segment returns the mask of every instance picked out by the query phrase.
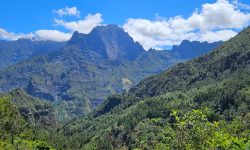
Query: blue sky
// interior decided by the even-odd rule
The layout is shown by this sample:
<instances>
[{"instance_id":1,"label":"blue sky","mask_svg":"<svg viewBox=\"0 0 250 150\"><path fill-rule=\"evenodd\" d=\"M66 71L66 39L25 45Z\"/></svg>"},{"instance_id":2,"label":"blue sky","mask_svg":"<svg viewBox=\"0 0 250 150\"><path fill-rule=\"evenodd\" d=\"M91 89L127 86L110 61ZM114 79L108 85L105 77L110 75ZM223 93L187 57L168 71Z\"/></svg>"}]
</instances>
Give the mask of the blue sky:
<instances>
[{"instance_id":1,"label":"blue sky","mask_svg":"<svg viewBox=\"0 0 250 150\"><path fill-rule=\"evenodd\" d=\"M97 25L116 24L124 28L135 40L140 42L146 48L154 47L159 48L179 43L184 39L206 41L212 42L219 40L226 40L234 35L243 28L249 25L250 21L250 0L170 0L82 0L6 0L0 2L0 39L15 40L20 37L37 39L38 40L47 40L64 41L68 39L74 30L79 30L84 33L88 33L91 29Z\"/></svg>"},{"instance_id":2,"label":"blue sky","mask_svg":"<svg viewBox=\"0 0 250 150\"><path fill-rule=\"evenodd\" d=\"M216 2L212 0L150 0L7 0L1 1L0 10L0 26L10 31L15 32L29 32L43 28L50 29L54 29L53 21L56 16L52 11L58 9L62 8L66 6L71 7L76 6L81 12L81 16L85 16L89 14L101 13L103 15L104 23L109 24L116 24L121 25L129 18L139 18L154 19L156 13L157 14L166 18L178 15L188 16L197 8L201 6L204 2Z\"/></svg>"}]
</instances>

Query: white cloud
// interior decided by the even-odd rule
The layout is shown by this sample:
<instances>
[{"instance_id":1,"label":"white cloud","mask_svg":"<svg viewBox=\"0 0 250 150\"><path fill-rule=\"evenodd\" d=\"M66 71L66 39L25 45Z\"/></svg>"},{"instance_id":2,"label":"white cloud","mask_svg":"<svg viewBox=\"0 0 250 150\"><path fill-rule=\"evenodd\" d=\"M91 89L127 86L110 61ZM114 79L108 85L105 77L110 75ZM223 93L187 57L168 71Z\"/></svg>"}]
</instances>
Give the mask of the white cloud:
<instances>
[{"instance_id":1,"label":"white cloud","mask_svg":"<svg viewBox=\"0 0 250 150\"><path fill-rule=\"evenodd\" d=\"M78 31L82 33L88 33L95 27L99 25L103 22L102 15L103 14L97 13L92 15L90 14L88 14L84 19L76 21L68 22L63 20L55 19L55 21L56 25L65 27L67 29L71 31L71 32L76 31Z\"/></svg>"},{"instance_id":2,"label":"white cloud","mask_svg":"<svg viewBox=\"0 0 250 150\"><path fill-rule=\"evenodd\" d=\"M28 38L29 39L33 37L35 35L33 33L23 34L24 33L17 34L10 32L9 32L2 28L0 28L0 39L9 40L16 40L20 38Z\"/></svg>"},{"instance_id":3,"label":"white cloud","mask_svg":"<svg viewBox=\"0 0 250 150\"><path fill-rule=\"evenodd\" d=\"M26 34L22 33L16 34L15 33L9 32L2 28L0 28L0 39L9 40L18 40L19 38L23 38L35 40L40 40L44 41L48 40L61 42L59 41L66 41L70 39L72 35L72 33L67 33L56 30L38 30L33 33L33 32Z\"/></svg>"},{"instance_id":4,"label":"white cloud","mask_svg":"<svg viewBox=\"0 0 250 150\"><path fill-rule=\"evenodd\" d=\"M61 17L64 16L73 16L80 17L80 11L76 8L78 7L71 7L65 6L67 7L56 10L54 10L52 11Z\"/></svg>"},{"instance_id":5,"label":"white cloud","mask_svg":"<svg viewBox=\"0 0 250 150\"><path fill-rule=\"evenodd\" d=\"M73 33L67 33L56 30L37 30L39 31L35 31L35 40L44 40L59 41L57 42L63 41L67 41L71 38L72 34Z\"/></svg>"},{"instance_id":6,"label":"white cloud","mask_svg":"<svg viewBox=\"0 0 250 150\"><path fill-rule=\"evenodd\" d=\"M78 21L68 22L61 20L55 19L56 24L64 27L69 30L71 31L67 32L63 32L56 30L49 30L43 29L32 32L27 34L21 33L16 34L16 33L9 32L2 28L0 28L0 39L11 40L16 40L20 38L24 38L36 40L42 40L61 41L66 41L70 39L74 31L78 31L82 33L89 33L92 29L98 25L101 25L102 21L103 21L102 16L100 13L98 13L91 15L92 14L88 14L84 19Z\"/></svg>"},{"instance_id":7,"label":"white cloud","mask_svg":"<svg viewBox=\"0 0 250 150\"><path fill-rule=\"evenodd\" d=\"M210 31L203 33L202 33L194 38L193 40L198 41L216 42L217 41L226 41L230 39L230 38L235 36L236 34L237 36L237 32L236 32L232 30L221 30L217 31Z\"/></svg>"},{"instance_id":8,"label":"white cloud","mask_svg":"<svg viewBox=\"0 0 250 150\"><path fill-rule=\"evenodd\" d=\"M236 35L238 30L243 28L250 24L250 6L246 4L241 3L237 0L219 0L216 2L211 4L207 3L203 4L200 9L196 9L189 17L185 18L181 16L177 16L167 19L156 15L156 19L151 20L140 18L129 18L123 26L124 30L128 32L134 39L142 44L145 49L154 48L162 48L170 45L179 44L183 39L212 42L221 40L224 41ZM56 30L38 30L27 34L21 33L16 34L16 33L9 32L4 29L0 28L0 39L15 40L19 38L26 38L40 40L67 41L75 30L85 34L90 32L95 27L103 24L102 14L97 13L95 14L89 14L83 18L75 21L68 21L61 19L54 19L56 26L61 26L68 30L69 33ZM80 17L80 11L75 7L67 7L53 11L61 17L67 15L70 16L76 16Z\"/></svg>"},{"instance_id":9,"label":"white cloud","mask_svg":"<svg viewBox=\"0 0 250 150\"><path fill-rule=\"evenodd\" d=\"M13 33L7 32L5 29L1 28L0 29L0 39L2 39L13 40L18 39L16 35Z\"/></svg>"},{"instance_id":10,"label":"white cloud","mask_svg":"<svg viewBox=\"0 0 250 150\"><path fill-rule=\"evenodd\" d=\"M196 9L189 18L183 18L182 16L178 16L168 19L160 18L159 16L154 20L140 19L142 18L136 19L131 18L122 26L135 40L139 42L147 49L151 47L162 47L168 45L176 44L180 43L183 39L203 41L206 40L210 42L221 40L225 41L226 40L236 35L235 29L241 29L249 25L250 21L250 13L241 11L243 4L238 2L239 1L230 2L226 0L219 0L215 3L211 4L207 3L202 5L201 10ZM248 5L244 5L245 8Z\"/></svg>"}]
</instances>

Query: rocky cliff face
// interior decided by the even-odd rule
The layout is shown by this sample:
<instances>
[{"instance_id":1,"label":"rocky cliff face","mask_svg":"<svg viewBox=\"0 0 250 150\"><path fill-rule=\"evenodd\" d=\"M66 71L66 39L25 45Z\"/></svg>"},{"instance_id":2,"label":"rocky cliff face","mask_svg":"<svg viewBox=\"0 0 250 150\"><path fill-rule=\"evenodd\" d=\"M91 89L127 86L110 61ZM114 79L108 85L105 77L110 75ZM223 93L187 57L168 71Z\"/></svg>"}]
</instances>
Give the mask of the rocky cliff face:
<instances>
[{"instance_id":1,"label":"rocky cliff face","mask_svg":"<svg viewBox=\"0 0 250 150\"><path fill-rule=\"evenodd\" d=\"M111 60L123 59L128 60L133 60L139 55L144 52L145 52L143 48L138 42L134 42L132 38L121 28L115 25L108 25L106 26L99 26L95 28L88 34L83 34L79 33L76 31L73 35L71 39L69 41L67 45L70 46L74 45L78 48L82 50L89 51L93 51L99 54L105 58L107 58Z\"/></svg>"}]
</instances>

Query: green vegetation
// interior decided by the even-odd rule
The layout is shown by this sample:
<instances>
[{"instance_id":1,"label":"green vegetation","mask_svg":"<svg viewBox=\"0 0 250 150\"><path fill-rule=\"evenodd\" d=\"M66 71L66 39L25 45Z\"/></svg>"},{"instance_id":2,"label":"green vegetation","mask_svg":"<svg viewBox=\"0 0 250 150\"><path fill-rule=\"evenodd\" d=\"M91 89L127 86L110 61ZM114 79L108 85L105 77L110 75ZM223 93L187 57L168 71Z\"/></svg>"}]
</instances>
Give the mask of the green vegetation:
<instances>
[{"instance_id":1,"label":"green vegetation","mask_svg":"<svg viewBox=\"0 0 250 150\"><path fill-rule=\"evenodd\" d=\"M232 78L226 79L216 85L206 85L201 88L194 88L187 91L181 91L169 92L160 96L152 98L138 99L131 96L118 96L109 98L116 103L107 102L101 109L83 120L74 122L62 128L69 140L67 147L71 147L72 142L78 143L75 139L80 139L79 143L84 143L82 147L80 144L78 148L83 147L83 149L101 149L105 147L116 149L121 149L125 148L132 149L197 149L245 149L250 148L250 137L249 106L250 95L247 94L250 87L250 78L248 78L248 73ZM107 104L112 107L111 109L106 106ZM113 105L121 101L121 104ZM129 100L125 102L123 98ZM231 96L230 100L227 98ZM108 112L103 110L110 110Z\"/></svg>"},{"instance_id":2,"label":"green vegetation","mask_svg":"<svg viewBox=\"0 0 250 150\"><path fill-rule=\"evenodd\" d=\"M179 64L158 75L147 78L126 94L112 96L98 109L83 119L74 121L64 126L61 131L67 138L66 147L78 149L249 149L250 143L249 117L250 103L250 97L249 93L250 83L250 68L249 64L250 56L250 28L248 28L216 50L209 54L187 62Z\"/></svg>"},{"instance_id":3,"label":"green vegetation","mask_svg":"<svg viewBox=\"0 0 250 150\"><path fill-rule=\"evenodd\" d=\"M1 117L0 124L0 149L10 150L15 149L24 149L45 150L51 150L53 149L44 142L38 140L34 140L39 132L39 136L41 136L43 132L42 133L41 129L36 128L27 122L24 118L20 113L17 108L14 104L10 102L10 97L1 97L0 100L0 119Z\"/></svg>"},{"instance_id":4,"label":"green vegetation","mask_svg":"<svg viewBox=\"0 0 250 150\"><path fill-rule=\"evenodd\" d=\"M16 147L20 138L21 143L31 143L24 145L40 149L49 149L49 145L57 149L109 150L116 149L152 150L181 149L216 149L223 150L240 149L250 150L250 50L250 28L247 28L238 35L211 53L185 63L181 63L158 75L147 78L128 92L121 95L115 95L111 96L97 109L81 119L75 119L61 126L57 125L55 130L52 129L53 124L45 125L36 121L32 124L20 114L20 105L15 106L15 101L10 102L8 98L2 98L1 105L1 119L1 128L5 129L1 133L1 144L7 147ZM19 122L13 133L13 122ZM23 99L29 99L34 102L34 100L27 96Z\"/></svg>"}]
</instances>

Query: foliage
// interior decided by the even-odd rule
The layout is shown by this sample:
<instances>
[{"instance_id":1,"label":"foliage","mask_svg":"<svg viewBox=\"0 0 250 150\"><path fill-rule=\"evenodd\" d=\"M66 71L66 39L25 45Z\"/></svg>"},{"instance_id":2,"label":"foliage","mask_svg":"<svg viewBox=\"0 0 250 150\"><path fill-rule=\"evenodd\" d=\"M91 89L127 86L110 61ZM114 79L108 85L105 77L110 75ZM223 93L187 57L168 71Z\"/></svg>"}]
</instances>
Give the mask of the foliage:
<instances>
[{"instance_id":1,"label":"foliage","mask_svg":"<svg viewBox=\"0 0 250 150\"><path fill-rule=\"evenodd\" d=\"M21 114L15 103L9 101L8 97L0 99L0 114L4 119L0 121L1 135L0 145L9 148L19 145L29 146L29 147L51 149L46 143L58 149L82 149L86 150L120 149L152 150L179 149L218 149L222 150L233 149L250 149L250 80L249 76L250 72L250 28L248 28L213 52L209 54L185 63L182 63L156 76L153 76L144 80L138 85L127 93L111 96L97 109L81 119L75 119L54 130L49 126L45 126L35 122L34 125L30 125ZM19 122L13 133L13 122Z\"/></svg>"},{"instance_id":2,"label":"foliage","mask_svg":"<svg viewBox=\"0 0 250 150\"><path fill-rule=\"evenodd\" d=\"M38 120L34 122L27 118L25 118L25 116L19 108L20 104L19 103L15 103L15 104L11 102L12 96L1 96L0 99L0 148L12 150L13 149L29 149L44 150L48 150L53 149L44 142L34 139L48 139L44 133L46 133L48 129L42 126L46 124L39 124ZM39 103L35 104L38 108L39 104ZM27 102L26 105L30 105ZM28 101L28 99L25 100ZM46 130L43 129L45 128Z\"/></svg>"},{"instance_id":3,"label":"foliage","mask_svg":"<svg viewBox=\"0 0 250 150\"><path fill-rule=\"evenodd\" d=\"M69 142L65 146L71 148L76 145L71 142L82 143L76 148L91 149L103 148L128 149L249 149L250 137L249 119L250 99L249 95L250 81L249 75L250 71L249 61L250 47L249 43L250 39L250 28L248 28L213 52L188 62L179 64L156 76L150 77L144 80L129 92L119 96L112 96L98 109L83 119L74 121L66 125L62 128L62 132L69 138Z\"/></svg>"}]
</instances>

